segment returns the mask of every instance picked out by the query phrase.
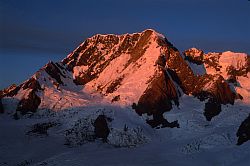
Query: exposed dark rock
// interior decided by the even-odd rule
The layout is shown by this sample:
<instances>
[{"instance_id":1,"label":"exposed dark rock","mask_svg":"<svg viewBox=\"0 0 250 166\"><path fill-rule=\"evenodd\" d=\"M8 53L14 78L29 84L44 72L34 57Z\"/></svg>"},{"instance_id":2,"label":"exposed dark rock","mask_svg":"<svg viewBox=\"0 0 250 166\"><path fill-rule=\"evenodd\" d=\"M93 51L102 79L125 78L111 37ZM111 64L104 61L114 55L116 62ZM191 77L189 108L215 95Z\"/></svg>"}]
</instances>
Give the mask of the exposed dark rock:
<instances>
[{"instance_id":1,"label":"exposed dark rock","mask_svg":"<svg viewBox=\"0 0 250 166\"><path fill-rule=\"evenodd\" d=\"M229 84L225 81L223 77L219 75L213 76L215 75L205 75L199 78L200 82L197 82L204 86L206 86L208 83L210 87L206 88L206 90L203 89L203 87L197 86L200 87L200 91L197 91L192 94L202 101L206 100L204 99L212 98L216 100L220 103L223 104L234 104L234 100L236 99L236 95L230 88Z\"/></svg>"},{"instance_id":2,"label":"exposed dark rock","mask_svg":"<svg viewBox=\"0 0 250 166\"><path fill-rule=\"evenodd\" d=\"M148 47L150 38L153 33L153 31L152 30L148 30L144 31L141 35L142 36L136 35L138 36L133 35L136 37L134 40L131 40L137 42L133 44L135 44L135 46L130 47L129 53L131 54L131 57L125 66L127 66L131 63L135 62L141 57L142 57Z\"/></svg>"},{"instance_id":3,"label":"exposed dark rock","mask_svg":"<svg viewBox=\"0 0 250 166\"><path fill-rule=\"evenodd\" d=\"M15 112L13 115L13 119L18 120L20 119L20 113L19 112Z\"/></svg>"},{"instance_id":4,"label":"exposed dark rock","mask_svg":"<svg viewBox=\"0 0 250 166\"><path fill-rule=\"evenodd\" d=\"M186 62L182 57L178 51L175 51L170 49L166 51L165 55L167 58L167 65L168 69L167 69L172 78L181 88L185 94L190 94L195 95L199 94L202 90L205 84L209 82L213 77L212 75L208 75L208 74L201 76L196 76L193 72L192 70ZM203 52L201 50L200 54L201 55L195 58L198 58L200 61L201 63L202 59Z\"/></svg>"},{"instance_id":5,"label":"exposed dark rock","mask_svg":"<svg viewBox=\"0 0 250 166\"><path fill-rule=\"evenodd\" d=\"M247 62L245 66L246 67L246 71L249 72L250 72L250 56L249 54L246 58L246 62Z\"/></svg>"},{"instance_id":6,"label":"exposed dark rock","mask_svg":"<svg viewBox=\"0 0 250 166\"><path fill-rule=\"evenodd\" d=\"M97 138L102 138L104 142L105 141L106 141L108 136L110 132L108 125L106 116L104 115L99 115L95 121L94 122L94 131Z\"/></svg>"},{"instance_id":7,"label":"exposed dark rock","mask_svg":"<svg viewBox=\"0 0 250 166\"><path fill-rule=\"evenodd\" d=\"M221 106L220 101L219 103L216 99L210 98L206 104L205 102L205 105L204 114L207 120L210 121L211 121L212 118L217 115L221 112Z\"/></svg>"},{"instance_id":8,"label":"exposed dark rock","mask_svg":"<svg viewBox=\"0 0 250 166\"><path fill-rule=\"evenodd\" d=\"M181 56L179 52L171 49L169 50L167 50L165 54L167 61L167 66L169 73L173 79L181 88L185 94L191 94L199 88L195 86L199 83L197 82L199 82L197 77L194 74L192 70L184 60Z\"/></svg>"},{"instance_id":9,"label":"exposed dark rock","mask_svg":"<svg viewBox=\"0 0 250 166\"><path fill-rule=\"evenodd\" d=\"M198 65L202 65L203 64L202 60L197 60L193 57L189 56L186 56L185 59L186 60L190 62Z\"/></svg>"},{"instance_id":10,"label":"exposed dark rock","mask_svg":"<svg viewBox=\"0 0 250 166\"><path fill-rule=\"evenodd\" d=\"M234 104L235 97L235 93L231 90L229 85L228 84L224 79L222 76L220 76L215 80L213 80L213 85L209 90L208 88L208 92L210 92L215 99L222 104L226 104L231 103L229 104Z\"/></svg>"},{"instance_id":11,"label":"exposed dark rock","mask_svg":"<svg viewBox=\"0 0 250 166\"><path fill-rule=\"evenodd\" d=\"M59 84L64 85L64 84L61 79L61 76L65 78L64 74L61 72L57 65L58 65L60 64L55 65L57 64L52 63L54 62L49 62L44 68L47 73L59 83Z\"/></svg>"},{"instance_id":12,"label":"exposed dark rock","mask_svg":"<svg viewBox=\"0 0 250 166\"><path fill-rule=\"evenodd\" d=\"M12 97L16 95L20 89L22 85L22 84L18 86L17 86L14 84L13 84L7 88L4 89L0 91L0 98L2 98L6 96L11 97Z\"/></svg>"},{"instance_id":13,"label":"exposed dark rock","mask_svg":"<svg viewBox=\"0 0 250 166\"><path fill-rule=\"evenodd\" d=\"M243 100L243 96L241 94L237 93L236 98L237 99Z\"/></svg>"},{"instance_id":14,"label":"exposed dark rock","mask_svg":"<svg viewBox=\"0 0 250 166\"><path fill-rule=\"evenodd\" d=\"M73 71L74 66L76 66L77 60L80 53L88 47L90 43L89 40L91 39L88 39L84 41L84 43L74 50L70 55L71 56L69 56L64 59L63 59L62 63L65 65L67 65L67 69L70 71ZM86 60L84 65L88 64L87 63ZM83 58L85 57L87 56L83 56ZM81 59L82 61L82 58ZM83 62L84 64L84 61Z\"/></svg>"},{"instance_id":15,"label":"exposed dark rock","mask_svg":"<svg viewBox=\"0 0 250 166\"><path fill-rule=\"evenodd\" d=\"M94 79L97 75L95 72L93 75L89 69L87 72L82 75L76 76L74 80L74 83L77 85L84 85Z\"/></svg>"},{"instance_id":16,"label":"exposed dark rock","mask_svg":"<svg viewBox=\"0 0 250 166\"><path fill-rule=\"evenodd\" d=\"M36 79L32 77L32 78L25 82L22 87L24 89L29 89L27 88L32 89L37 91L38 90L42 90L40 84Z\"/></svg>"},{"instance_id":17,"label":"exposed dark rock","mask_svg":"<svg viewBox=\"0 0 250 166\"><path fill-rule=\"evenodd\" d=\"M167 71L170 76L171 76L172 80L176 82L180 87L182 87L182 83L179 78L178 76L172 69L168 68L167 67Z\"/></svg>"},{"instance_id":18,"label":"exposed dark rock","mask_svg":"<svg viewBox=\"0 0 250 166\"><path fill-rule=\"evenodd\" d=\"M237 145L240 145L249 140L250 140L250 113L249 115L241 124L238 130L236 135L237 135L238 138Z\"/></svg>"},{"instance_id":19,"label":"exposed dark rock","mask_svg":"<svg viewBox=\"0 0 250 166\"><path fill-rule=\"evenodd\" d=\"M177 106L178 104L178 95L174 84L167 74L164 70L161 70L158 76L156 75L144 93L140 98L137 105L134 104L133 107L138 114L141 115L145 113L149 115L153 115L153 120L148 122L151 126L160 125L160 124L164 125L167 121L163 119L163 113L171 110L172 109L172 105L171 101L174 101Z\"/></svg>"},{"instance_id":20,"label":"exposed dark rock","mask_svg":"<svg viewBox=\"0 0 250 166\"><path fill-rule=\"evenodd\" d=\"M234 84L234 86L237 86L238 84L236 76L231 75L227 80L229 84L230 83Z\"/></svg>"},{"instance_id":21,"label":"exposed dark rock","mask_svg":"<svg viewBox=\"0 0 250 166\"><path fill-rule=\"evenodd\" d=\"M40 104L41 102L41 101L40 97L37 96L35 91L34 90L30 91L26 98L21 99L21 100L18 104L16 111L22 112L20 113L24 115L28 112L35 112Z\"/></svg>"},{"instance_id":22,"label":"exposed dark rock","mask_svg":"<svg viewBox=\"0 0 250 166\"><path fill-rule=\"evenodd\" d=\"M0 113L4 113L4 108L2 103L2 99L0 97Z\"/></svg>"},{"instance_id":23,"label":"exposed dark rock","mask_svg":"<svg viewBox=\"0 0 250 166\"><path fill-rule=\"evenodd\" d=\"M124 77L120 77L118 78L110 84L107 88L106 93L112 93L117 90L117 89L121 84L122 81Z\"/></svg>"},{"instance_id":24,"label":"exposed dark rock","mask_svg":"<svg viewBox=\"0 0 250 166\"><path fill-rule=\"evenodd\" d=\"M172 128L176 127L179 128L179 126L178 121L170 122L169 122L165 119L161 113L157 114L156 112L154 115L153 113L153 119L151 120L147 120L147 122L150 126L154 128L157 127L161 126L161 128L168 127Z\"/></svg>"},{"instance_id":25,"label":"exposed dark rock","mask_svg":"<svg viewBox=\"0 0 250 166\"><path fill-rule=\"evenodd\" d=\"M164 68L166 64L166 57L164 55L160 55L162 56L159 56L156 62L156 65L158 65Z\"/></svg>"},{"instance_id":26,"label":"exposed dark rock","mask_svg":"<svg viewBox=\"0 0 250 166\"><path fill-rule=\"evenodd\" d=\"M217 71L220 71L221 67L219 63L219 60L222 53L217 54L209 53L207 54L206 55L203 60L204 64L205 64L213 68Z\"/></svg>"},{"instance_id":27,"label":"exposed dark rock","mask_svg":"<svg viewBox=\"0 0 250 166\"><path fill-rule=\"evenodd\" d=\"M146 114L151 115L155 112L163 111L161 112L169 111L172 107L171 100L174 96L174 98L178 98L175 88L173 84L169 78L165 77L168 76L163 73L160 74L160 75L153 79L151 83L148 87L144 93L140 98L136 107L136 112L141 115L141 114L148 113Z\"/></svg>"},{"instance_id":28,"label":"exposed dark rock","mask_svg":"<svg viewBox=\"0 0 250 166\"><path fill-rule=\"evenodd\" d=\"M133 103L131 107L133 108L131 109L136 109L137 108L137 104L135 103Z\"/></svg>"},{"instance_id":29,"label":"exposed dark rock","mask_svg":"<svg viewBox=\"0 0 250 166\"><path fill-rule=\"evenodd\" d=\"M19 102L16 111L18 111L22 114L26 114L28 112L35 112L39 105L41 101L41 100L36 94L39 90L43 90L42 89L39 82L34 78L33 77L18 86L14 85L14 84L11 86L1 91L1 97L3 97L7 96L12 97L16 95L21 88L24 90L29 89L27 96L23 97Z\"/></svg>"},{"instance_id":30,"label":"exposed dark rock","mask_svg":"<svg viewBox=\"0 0 250 166\"><path fill-rule=\"evenodd\" d=\"M48 129L53 127L57 125L57 123L51 122L47 122L43 123L38 123L32 126L31 129L25 134L31 135L35 134L42 135L48 135Z\"/></svg>"},{"instance_id":31,"label":"exposed dark rock","mask_svg":"<svg viewBox=\"0 0 250 166\"><path fill-rule=\"evenodd\" d=\"M114 97L111 101L112 102L119 101L120 99L120 95L118 95Z\"/></svg>"},{"instance_id":32,"label":"exposed dark rock","mask_svg":"<svg viewBox=\"0 0 250 166\"><path fill-rule=\"evenodd\" d=\"M120 55L122 53L114 53L110 58L105 60L104 56L96 46L90 46L87 50L83 50L82 54L78 62L76 58L74 61L69 62L69 67L75 60L75 66L82 66L80 65L88 66L88 69L83 73L77 76L76 77L74 81L77 85L83 85L89 82L98 76L98 74L102 72L108 65L111 61ZM107 47L107 42L105 46L103 47ZM110 50L105 53L107 53L112 50ZM113 47L114 45L110 43Z\"/></svg>"},{"instance_id":33,"label":"exposed dark rock","mask_svg":"<svg viewBox=\"0 0 250 166\"><path fill-rule=\"evenodd\" d=\"M203 57L204 53L203 51L198 49L192 48L193 49L189 49L185 51L184 52L185 60L187 60L192 63L194 63L198 65L204 64L203 63Z\"/></svg>"},{"instance_id":34,"label":"exposed dark rock","mask_svg":"<svg viewBox=\"0 0 250 166\"><path fill-rule=\"evenodd\" d=\"M203 101L209 98L212 98L212 94L209 92L201 90L199 93L193 95L196 97L201 101Z\"/></svg>"},{"instance_id":35,"label":"exposed dark rock","mask_svg":"<svg viewBox=\"0 0 250 166\"><path fill-rule=\"evenodd\" d=\"M247 77L247 73L249 72L248 69L249 68L247 63L248 63L247 61L246 65L242 66L242 67L237 69L233 66L232 65L227 67L226 71L227 69L227 74L232 77L236 78L236 76L243 76Z\"/></svg>"},{"instance_id":36,"label":"exposed dark rock","mask_svg":"<svg viewBox=\"0 0 250 166\"><path fill-rule=\"evenodd\" d=\"M163 39L159 37L157 40L157 42L159 45L160 46L166 46L168 49L168 51L171 50L175 51L173 52L178 52L178 49L175 47L174 46L171 42L166 39L168 38L165 38Z\"/></svg>"}]
</instances>

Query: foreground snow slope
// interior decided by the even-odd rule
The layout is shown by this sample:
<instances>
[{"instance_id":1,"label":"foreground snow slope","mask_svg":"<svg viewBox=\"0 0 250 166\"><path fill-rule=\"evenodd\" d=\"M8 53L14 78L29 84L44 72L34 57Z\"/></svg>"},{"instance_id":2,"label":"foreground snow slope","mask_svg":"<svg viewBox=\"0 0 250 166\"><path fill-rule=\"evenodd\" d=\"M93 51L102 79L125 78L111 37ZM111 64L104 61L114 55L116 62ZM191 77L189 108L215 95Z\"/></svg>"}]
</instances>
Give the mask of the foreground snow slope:
<instances>
[{"instance_id":1,"label":"foreground snow slope","mask_svg":"<svg viewBox=\"0 0 250 166\"><path fill-rule=\"evenodd\" d=\"M238 103L231 107L225 106L225 111L209 122L203 117L201 106L205 103L196 104L198 99L188 96L183 96L180 106L171 112L165 114L171 120L179 119L180 128L164 128L156 130L144 123L144 117L137 116L131 108L125 108L101 105L61 112L51 114L47 112L37 113L31 117L27 117L16 121L11 119L6 115L0 117L0 132L5 134L0 136L0 164L5 165L15 165L27 162L31 165L56 165L60 166L65 165L145 165L196 165L200 164L205 165L241 165L245 166L249 164L250 146L248 141L240 147L236 145L237 141L236 132L240 124L249 113L250 107L246 105ZM108 143L104 143L98 139L93 142L86 142L80 146L66 146L64 131L75 125L79 119L83 119L87 117L94 118L101 112L105 112L106 115L114 119L111 124L112 131ZM118 131L123 130L125 123L129 129L141 127L145 140L142 144L137 144L136 146L124 147L121 148L114 146L114 140L119 140L116 145L124 140L120 137L118 138L114 135ZM58 124L48 130L48 134L27 134L32 125L44 122L54 122Z\"/></svg>"}]
</instances>

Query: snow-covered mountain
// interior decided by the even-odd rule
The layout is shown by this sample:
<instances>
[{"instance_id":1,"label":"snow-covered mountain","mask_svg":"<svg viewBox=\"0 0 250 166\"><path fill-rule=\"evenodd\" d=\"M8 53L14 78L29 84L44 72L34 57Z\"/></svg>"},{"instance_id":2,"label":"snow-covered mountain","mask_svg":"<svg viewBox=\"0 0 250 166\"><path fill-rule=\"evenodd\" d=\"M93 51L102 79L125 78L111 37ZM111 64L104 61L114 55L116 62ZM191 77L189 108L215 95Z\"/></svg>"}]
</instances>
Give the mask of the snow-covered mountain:
<instances>
[{"instance_id":1,"label":"snow-covered mountain","mask_svg":"<svg viewBox=\"0 0 250 166\"><path fill-rule=\"evenodd\" d=\"M201 50L194 48L188 49L182 53L169 42L165 36L151 29L139 33L118 35L109 34L105 35L98 34L86 40L64 59L60 62L49 62L26 81L18 86L14 85L0 91L0 112L13 115L17 119L32 115L31 119L37 119L38 115L42 120L45 116L51 120L37 126L42 125L42 130L46 129L45 133L51 128L61 128L56 130L64 132L68 144L84 142L100 138L112 145L119 146L132 146L146 143L154 140L157 134L161 138L171 137L178 140L178 136L184 138L184 142L193 138L192 133L196 136L196 143L191 141L190 147L183 145L181 152L188 153L195 153L200 150L200 146L206 149L206 146L214 146L223 144L223 148L228 148L229 144L233 153L235 149L230 146L237 144L236 137L239 145L250 139L249 117L250 109L250 56L244 53L225 52L221 53L205 53ZM164 129L158 130L154 128L164 128L167 127L172 128L163 135ZM221 130L227 128L227 133L221 133ZM225 140L223 134L229 134ZM212 131L212 137L208 138ZM168 138L170 142L174 140ZM168 135L171 130L172 134Z\"/></svg>"}]
</instances>

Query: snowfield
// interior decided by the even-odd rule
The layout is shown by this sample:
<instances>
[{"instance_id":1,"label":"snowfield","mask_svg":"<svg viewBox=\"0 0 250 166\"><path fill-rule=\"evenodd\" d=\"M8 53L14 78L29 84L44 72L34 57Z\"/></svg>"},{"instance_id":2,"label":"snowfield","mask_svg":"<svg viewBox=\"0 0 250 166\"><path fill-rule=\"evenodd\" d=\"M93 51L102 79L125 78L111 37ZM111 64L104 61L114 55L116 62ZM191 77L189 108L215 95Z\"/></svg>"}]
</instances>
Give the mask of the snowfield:
<instances>
[{"instance_id":1,"label":"snowfield","mask_svg":"<svg viewBox=\"0 0 250 166\"><path fill-rule=\"evenodd\" d=\"M238 165L247 166L250 162L250 143L249 141L240 146L236 146L237 140L236 133L240 124L247 116L250 112L250 106L239 101L234 106L228 105L223 106L223 112L208 123L204 117L202 108L203 103L192 97L184 95L181 99L179 108L175 107L172 111L163 114L170 121L178 120L181 128L168 128L154 129L145 123L145 119L151 117L143 116L138 116L130 107L122 107L106 104L102 104L76 108L59 112L51 112L47 110L41 110L33 115L28 115L18 120L14 120L12 116L5 114L0 116L0 165L46 165L50 166L83 165L93 166L104 165L110 166L125 165L206 165ZM111 131L106 144L101 140L93 138L93 125L91 128L91 120L95 119L99 114L104 114L112 120L109 124ZM32 130L32 126L44 123L50 123L52 124L45 133L40 133ZM65 135L66 131L73 128L78 133L70 136L71 145L67 144L67 139L70 137ZM84 130L85 136L78 136Z\"/></svg>"}]
</instances>

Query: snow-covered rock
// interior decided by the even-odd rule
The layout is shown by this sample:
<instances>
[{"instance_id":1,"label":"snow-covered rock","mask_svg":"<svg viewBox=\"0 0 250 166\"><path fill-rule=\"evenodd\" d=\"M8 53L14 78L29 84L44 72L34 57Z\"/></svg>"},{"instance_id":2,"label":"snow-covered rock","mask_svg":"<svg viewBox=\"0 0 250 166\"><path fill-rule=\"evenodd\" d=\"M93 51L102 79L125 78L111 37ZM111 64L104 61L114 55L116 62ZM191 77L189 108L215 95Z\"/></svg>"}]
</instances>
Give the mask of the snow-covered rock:
<instances>
[{"instance_id":1,"label":"snow-covered rock","mask_svg":"<svg viewBox=\"0 0 250 166\"><path fill-rule=\"evenodd\" d=\"M15 120L21 118L20 126L10 120L0 124L2 133L9 124L11 130L23 132L27 126L45 126L46 139L51 139L57 143L71 145L83 145L90 142L98 142L98 138L104 139L109 150L113 147L135 147L146 143L145 148L153 153L157 151L154 147L160 148L161 152L171 155L176 153L183 152L180 156L185 155L192 155L204 158L201 154L210 155L216 148L225 150L230 149L232 153L227 156L235 156L236 133L241 123L249 115L250 93L250 70L249 55L242 53L225 52L221 53L205 53L201 50L192 48L182 53L169 42L165 36L151 29L139 33L116 35L112 34L104 35L98 34L85 40L82 44L60 62L50 62L36 72L31 78L19 85L13 85L1 91L0 96L4 110L4 114L0 116L3 120L11 118L7 115L14 115ZM35 159L36 161L62 159L69 154L61 154L48 159L45 153L45 158ZM241 126L238 133L239 138L245 137L245 120ZM17 146L22 146L23 140L23 133L17 133L17 137L22 138ZM13 146L16 145L13 137L8 141L3 136L3 142L13 142ZM43 145L32 141L32 136L28 135L34 146ZM8 152L8 147L0 143L4 150ZM11 138L11 132L7 131L7 136ZM15 148L11 146L9 151L13 152ZM49 150L53 145L45 145ZM0 150L0 156L5 156ZM74 158L75 152L70 152ZM56 141L51 138L59 138ZM128 153L122 150L122 154ZM7 158L11 164L11 159Z\"/></svg>"}]
</instances>

